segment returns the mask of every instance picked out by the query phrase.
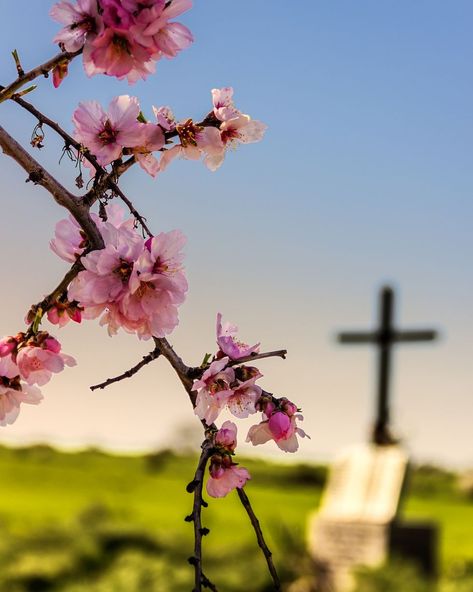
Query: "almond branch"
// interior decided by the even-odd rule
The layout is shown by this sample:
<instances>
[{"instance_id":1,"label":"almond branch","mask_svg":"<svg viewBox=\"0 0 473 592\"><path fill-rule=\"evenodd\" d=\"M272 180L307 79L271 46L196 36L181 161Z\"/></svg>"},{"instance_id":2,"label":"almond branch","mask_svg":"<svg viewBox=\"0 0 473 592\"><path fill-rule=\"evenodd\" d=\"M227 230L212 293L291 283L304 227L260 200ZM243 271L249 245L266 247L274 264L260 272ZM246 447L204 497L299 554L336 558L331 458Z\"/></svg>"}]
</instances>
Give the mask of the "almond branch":
<instances>
[{"instance_id":1,"label":"almond branch","mask_svg":"<svg viewBox=\"0 0 473 592\"><path fill-rule=\"evenodd\" d=\"M75 52L62 52L40 65L25 73L19 75L15 81L0 90L0 103L10 98L25 84L35 79L40 76L48 77L50 71L60 64L65 62L69 62L82 53L82 49Z\"/></svg>"}]
</instances>

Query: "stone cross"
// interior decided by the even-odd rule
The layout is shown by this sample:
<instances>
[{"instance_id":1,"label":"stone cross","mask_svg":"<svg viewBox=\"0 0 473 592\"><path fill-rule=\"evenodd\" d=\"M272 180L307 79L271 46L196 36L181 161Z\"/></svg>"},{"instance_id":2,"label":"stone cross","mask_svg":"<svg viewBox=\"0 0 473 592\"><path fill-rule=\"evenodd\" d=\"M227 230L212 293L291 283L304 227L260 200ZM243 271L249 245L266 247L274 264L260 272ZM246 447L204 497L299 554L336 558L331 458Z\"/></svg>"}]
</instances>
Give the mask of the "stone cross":
<instances>
[{"instance_id":1,"label":"stone cross","mask_svg":"<svg viewBox=\"0 0 473 592\"><path fill-rule=\"evenodd\" d=\"M376 444L383 445L395 443L389 428L390 415L389 402L389 390L392 347L395 343L408 342L433 341L437 336L437 332L433 330L398 330L393 326L394 308L394 292L391 287L385 286L380 290L379 323L378 328L370 332L343 332L338 335L339 342L343 344L375 344L378 348L378 385L376 418L373 431L372 441Z\"/></svg>"}]
</instances>

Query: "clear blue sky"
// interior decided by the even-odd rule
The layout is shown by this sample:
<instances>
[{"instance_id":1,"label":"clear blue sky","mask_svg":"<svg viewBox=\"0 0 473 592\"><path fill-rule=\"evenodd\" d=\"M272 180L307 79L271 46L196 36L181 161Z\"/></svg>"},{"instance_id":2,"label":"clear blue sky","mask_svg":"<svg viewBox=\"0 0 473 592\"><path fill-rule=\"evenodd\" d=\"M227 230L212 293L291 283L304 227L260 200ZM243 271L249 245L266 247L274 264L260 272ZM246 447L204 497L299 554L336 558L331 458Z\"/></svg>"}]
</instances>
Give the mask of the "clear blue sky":
<instances>
[{"instance_id":1,"label":"clear blue sky","mask_svg":"<svg viewBox=\"0 0 473 592\"><path fill-rule=\"evenodd\" d=\"M241 326L243 339L261 340L265 349L288 347L289 360L261 363L265 388L298 401L306 413L305 427L313 439L303 443L301 455L307 458L331 457L341 446L367 438L374 405L374 358L369 348L340 348L332 338L337 328L368 328L374 321L375 292L382 282L390 281L400 290L399 324L406 326L438 326L444 336L438 344L402 347L396 354L393 413L396 427L417 459L472 466L471 419L473 415L472 192L473 85L471 72L473 3L469 2L411 1L241 1L237 4L204 0L182 19L193 31L197 42L174 61L158 63L158 75L133 86L103 77L87 80L77 60L69 77L57 92L46 79L29 98L71 130L70 117L78 101L95 98L107 104L114 95L127 93L138 96L146 113L153 105L170 104L178 117L199 117L209 110L211 87L234 85L237 106L270 126L264 141L229 154L222 168L214 175L197 163L176 162L156 182L133 170L123 184L156 231L179 227L189 236L187 267L191 287L173 343L191 363L214 349L214 320L217 310ZM94 325L85 328L67 327L62 334L66 351L78 357L79 368L61 374L44 389L46 399L39 408L25 410L15 425L1 431L0 439L15 442L44 438L66 445L96 442L121 449L144 448L175 440L175 426L193 422L187 403L170 371L160 361L132 381L101 393L90 393L86 386L133 365L149 348L126 334L111 340ZM0 158L3 287L0 332L6 334L20 330L24 311L52 287L65 268L48 250L48 241L62 213L43 191L24 184L24 174L7 158ZM0 83L5 84L15 76L9 52L17 47L26 68L35 65L55 52L51 40L58 26L48 17L49 1L2 0ZM25 141L33 128L32 118L13 105L0 105L0 122ZM66 181L73 171L66 163L58 170L59 145L49 131L41 160Z\"/></svg>"}]
</instances>

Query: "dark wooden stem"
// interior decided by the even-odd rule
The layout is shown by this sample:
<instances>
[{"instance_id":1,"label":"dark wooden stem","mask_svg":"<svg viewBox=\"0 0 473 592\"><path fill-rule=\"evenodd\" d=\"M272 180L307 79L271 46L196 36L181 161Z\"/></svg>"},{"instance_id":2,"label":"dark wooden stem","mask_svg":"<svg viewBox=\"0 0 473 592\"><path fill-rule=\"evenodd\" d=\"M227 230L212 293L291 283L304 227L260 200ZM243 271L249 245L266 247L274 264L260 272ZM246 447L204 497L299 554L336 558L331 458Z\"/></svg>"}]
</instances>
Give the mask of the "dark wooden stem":
<instances>
[{"instance_id":1,"label":"dark wooden stem","mask_svg":"<svg viewBox=\"0 0 473 592\"><path fill-rule=\"evenodd\" d=\"M148 236L152 236L152 233L146 224L145 220L134 207L132 203L118 186L116 180L134 164L135 160L133 157L115 168L110 174L98 162L96 158L57 123L45 115L30 103L23 99L12 95L12 100L30 113L37 119L40 124L48 126L56 132L65 141L66 147L73 147L86 159L91 163L99 176L98 181L90 191L82 197L82 201L85 206L89 208L108 189L118 196L126 205L131 213L142 227Z\"/></svg>"},{"instance_id":2,"label":"dark wooden stem","mask_svg":"<svg viewBox=\"0 0 473 592\"><path fill-rule=\"evenodd\" d=\"M254 353L236 360L231 360L228 365L233 366L248 362L250 362L261 359L272 357L281 357L282 359L286 359L287 351L286 349L277 350L268 352L258 353Z\"/></svg>"},{"instance_id":3,"label":"dark wooden stem","mask_svg":"<svg viewBox=\"0 0 473 592\"><path fill-rule=\"evenodd\" d=\"M103 382L89 387L93 391L99 389L103 389L112 384L133 376L143 367L159 357L162 353L156 348L145 356L143 358L140 362L128 370L121 374L115 377L110 378Z\"/></svg>"},{"instance_id":4,"label":"dark wooden stem","mask_svg":"<svg viewBox=\"0 0 473 592\"><path fill-rule=\"evenodd\" d=\"M174 369L190 397L193 407L195 407L195 393L191 390L193 382L193 380L190 376L191 370L175 352L173 348L166 338L154 338L154 340L156 347L160 352L168 361Z\"/></svg>"},{"instance_id":5,"label":"dark wooden stem","mask_svg":"<svg viewBox=\"0 0 473 592\"><path fill-rule=\"evenodd\" d=\"M203 503L203 488L205 469L213 447L213 442L211 438L206 438L202 445L202 451L195 474L194 479L187 487L187 491L194 494L192 518L194 525L194 556L190 558L190 562L194 567L194 588L193 592L201 592L204 579L202 568L202 538L205 531L202 526L201 514Z\"/></svg>"},{"instance_id":6,"label":"dark wooden stem","mask_svg":"<svg viewBox=\"0 0 473 592\"><path fill-rule=\"evenodd\" d=\"M268 547L264 539L260 524L254 512L247 495L243 488L237 488L237 492L240 500L246 511L249 517L257 538L258 544L264 554L268 567L270 573L273 580L275 591L280 592L281 590L281 584L272 559L272 553Z\"/></svg>"},{"instance_id":7,"label":"dark wooden stem","mask_svg":"<svg viewBox=\"0 0 473 592\"><path fill-rule=\"evenodd\" d=\"M95 249L102 249L104 245L102 237L90 215L87 207L85 207L77 197L72 194L64 187L41 165L0 125L0 146L5 154L13 158L28 174L27 180L43 187L51 194L57 203L68 210L78 222L89 240L90 245Z\"/></svg>"},{"instance_id":8,"label":"dark wooden stem","mask_svg":"<svg viewBox=\"0 0 473 592\"><path fill-rule=\"evenodd\" d=\"M210 590L212 591L210 592L218 592L218 590L215 584L208 579L206 575L202 572L202 585L206 588Z\"/></svg>"}]
</instances>

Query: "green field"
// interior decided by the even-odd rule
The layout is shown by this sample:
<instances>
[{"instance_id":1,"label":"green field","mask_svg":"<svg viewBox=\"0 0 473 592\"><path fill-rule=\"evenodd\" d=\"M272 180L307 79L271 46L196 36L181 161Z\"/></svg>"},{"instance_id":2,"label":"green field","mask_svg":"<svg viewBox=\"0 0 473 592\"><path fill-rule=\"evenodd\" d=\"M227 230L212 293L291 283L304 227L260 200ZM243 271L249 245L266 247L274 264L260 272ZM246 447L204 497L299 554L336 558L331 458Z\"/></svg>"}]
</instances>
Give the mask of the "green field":
<instances>
[{"instance_id":1,"label":"green field","mask_svg":"<svg viewBox=\"0 0 473 592\"><path fill-rule=\"evenodd\" d=\"M3 478L0 498L0 592L86 592L132 592L191 591L192 568L185 561L192 553L192 525L183 520L191 509L192 498L184 489L192 476L196 459L164 452L138 457L118 457L91 450L74 454L62 453L43 446L21 449L0 448L0 471ZM310 569L310 562L303 550L307 515L317 507L326 472L324 467L301 465L274 465L249 459L243 463L254 477L246 489L261 523L282 575L287 582ZM211 500L209 508L203 510L203 522L211 531L204 541L204 557L208 578L220 583L219 590L259 592L271 589L264 564L245 513L235 494L221 500ZM403 513L406 517L435 519L441 526L441 560L444 573L460 569L473 559L473 501L455 490L455 475L431 469L415 470Z\"/></svg>"}]
</instances>

